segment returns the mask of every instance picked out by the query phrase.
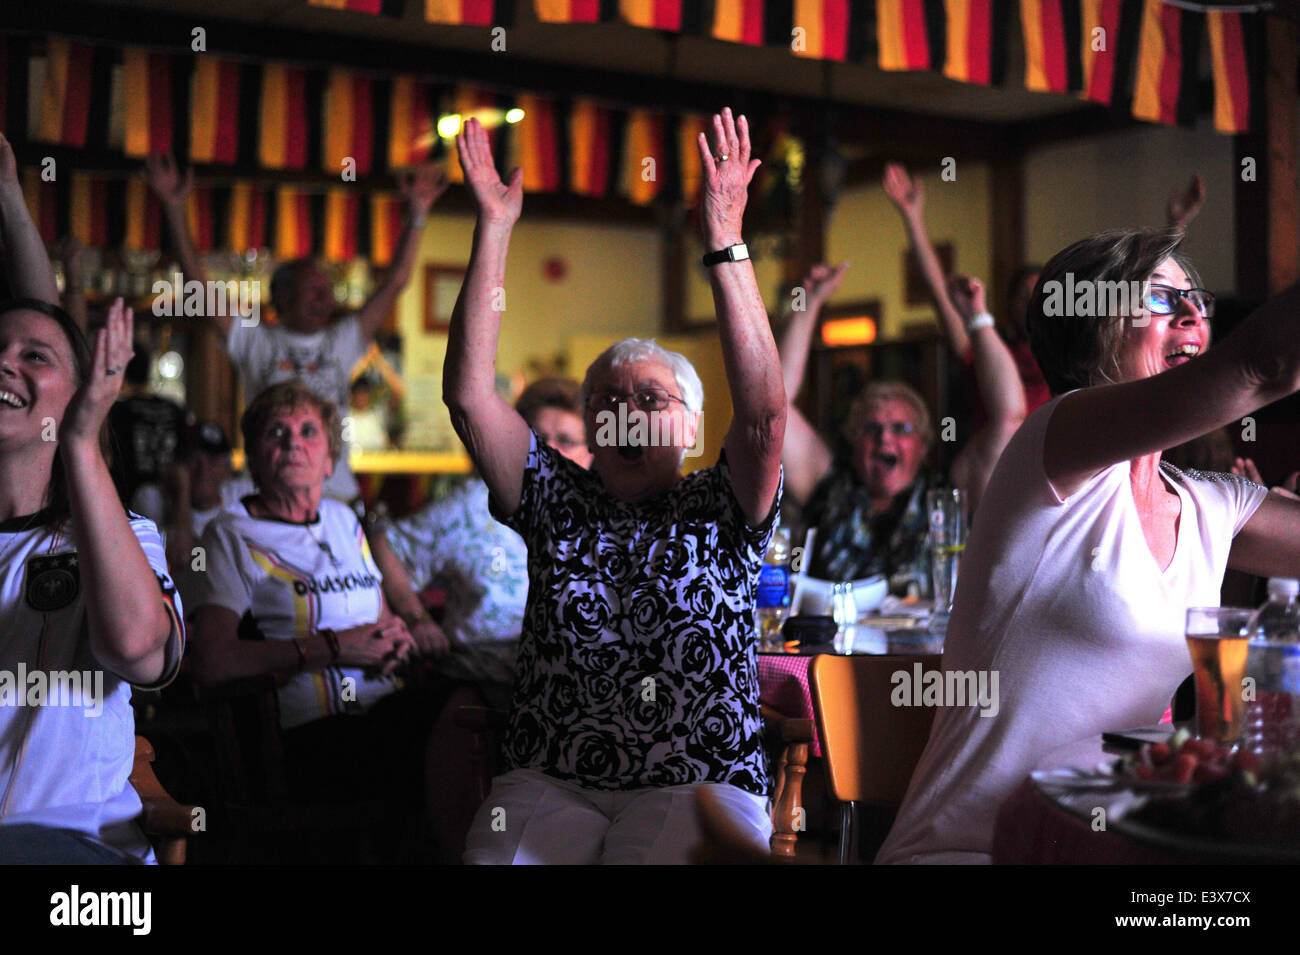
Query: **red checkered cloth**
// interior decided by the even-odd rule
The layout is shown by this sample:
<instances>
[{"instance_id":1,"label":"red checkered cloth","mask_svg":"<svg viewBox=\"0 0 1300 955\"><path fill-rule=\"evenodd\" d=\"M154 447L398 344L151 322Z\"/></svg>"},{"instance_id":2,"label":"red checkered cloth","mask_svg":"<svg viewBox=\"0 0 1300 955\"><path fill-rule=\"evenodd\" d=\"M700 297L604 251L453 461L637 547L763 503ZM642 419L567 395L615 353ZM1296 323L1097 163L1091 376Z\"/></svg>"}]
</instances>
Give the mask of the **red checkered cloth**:
<instances>
[{"instance_id":1,"label":"red checkered cloth","mask_svg":"<svg viewBox=\"0 0 1300 955\"><path fill-rule=\"evenodd\" d=\"M799 718L812 720L814 725L813 736L810 748L810 756L821 757L820 745L816 730L816 720L811 697L808 670L812 657L801 655L759 654L757 658L760 701L789 718Z\"/></svg>"}]
</instances>

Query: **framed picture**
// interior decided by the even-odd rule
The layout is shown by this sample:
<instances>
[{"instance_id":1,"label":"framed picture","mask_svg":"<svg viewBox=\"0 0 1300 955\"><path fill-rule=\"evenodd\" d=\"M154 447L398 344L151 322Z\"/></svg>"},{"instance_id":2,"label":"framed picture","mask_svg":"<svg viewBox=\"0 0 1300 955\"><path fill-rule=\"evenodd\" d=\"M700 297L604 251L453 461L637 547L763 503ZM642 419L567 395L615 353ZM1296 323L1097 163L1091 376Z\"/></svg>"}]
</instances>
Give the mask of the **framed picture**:
<instances>
[{"instance_id":1,"label":"framed picture","mask_svg":"<svg viewBox=\"0 0 1300 955\"><path fill-rule=\"evenodd\" d=\"M463 265L431 264L425 267L424 282L424 331L430 333L444 333L448 331L452 312L466 276L466 269Z\"/></svg>"},{"instance_id":2,"label":"framed picture","mask_svg":"<svg viewBox=\"0 0 1300 955\"><path fill-rule=\"evenodd\" d=\"M904 287L905 304L909 307L921 307L931 304L930 292L915 258L910 249L903 252ZM955 255L952 242L934 243L934 249L944 275L949 277L953 274Z\"/></svg>"}]
</instances>

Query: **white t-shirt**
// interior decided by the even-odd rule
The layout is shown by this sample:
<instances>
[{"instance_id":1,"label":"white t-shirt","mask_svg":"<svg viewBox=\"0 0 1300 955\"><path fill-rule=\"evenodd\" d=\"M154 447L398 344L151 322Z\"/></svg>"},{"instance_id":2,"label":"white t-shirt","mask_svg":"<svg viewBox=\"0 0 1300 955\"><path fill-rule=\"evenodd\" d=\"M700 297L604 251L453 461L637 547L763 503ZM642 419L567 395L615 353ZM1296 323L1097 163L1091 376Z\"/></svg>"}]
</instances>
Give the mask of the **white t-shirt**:
<instances>
[{"instance_id":1,"label":"white t-shirt","mask_svg":"<svg viewBox=\"0 0 1300 955\"><path fill-rule=\"evenodd\" d=\"M0 825L32 824L76 830L143 862L153 860L150 847L136 824L143 805L128 779L134 763L135 730L130 684L101 666L91 649L75 542L65 527L53 531L28 515L0 523ZM174 677L183 653L182 610L168 573L161 541L152 522L131 514L131 527L154 572L174 621L162 686Z\"/></svg>"},{"instance_id":2,"label":"white t-shirt","mask_svg":"<svg viewBox=\"0 0 1300 955\"><path fill-rule=\"evenodd\" d=\"M941 707L896 822L877 858L879 862L988 862L997 810L1045 755L1060 746L1107 731L1158 723L1176 687L1192 670L1184 633L1188 606L1217 606L1232 541L1266 496L1266 489L1237 476L1182 471L1163 463L1162 476L1182 501L1176 549L1170 566L1162 573L1146 541L1132 493L1127 461L1107 468L1067 499L1060 499L1045 476L1043 451L1046 429L1059 397L1032 414L1005 449L985 493L962 562L943 658L944 671L984 672L987 688L998 675L997 715L982 716L979 705Z\"/></svg>"},{"instance_id":3,"label":"white t-shirt","mask_svg":"<svg viewBox=\"0 0 1300 955\"><path fill-rule=\"evenodd\" d=\"M316 522L307 524L251 517L243 503L214 517L203 534L201 545L206 551L206 573L197 575L195 606L213 605L228 608L241 618L240 637L288 640L313 636L324 627L338 631L379 620L382 576L373 561L358 518L346 505L324 498ZM359 669L334 666L322 670L296 673L278 691L282 727L288 730L327 715L362 711L400 686L394 677L371 677Z\"/></svg>"},{"instance_id":4,"label":"white t-shirt","mask_svg":"<svg viewBox=\"0 0 1300 955\"><path fill-rule=\"evenodd\" d=\"M238 320L232 322L226 341L226 349L239 374L244 391L245 401L249 403L270 385L299 378L321 397L334 403L341 419L349 414L349 389L352 370L365 354L369 345L362 335L359 316L351 315L334 322L321 331L308 335L293 332L280 325L261 324L247 328ZM325 495L346 502L356 497L359 490L349 465L349 445L345 442L331 478L325 483Z\"/></svg>"}]
</instances>

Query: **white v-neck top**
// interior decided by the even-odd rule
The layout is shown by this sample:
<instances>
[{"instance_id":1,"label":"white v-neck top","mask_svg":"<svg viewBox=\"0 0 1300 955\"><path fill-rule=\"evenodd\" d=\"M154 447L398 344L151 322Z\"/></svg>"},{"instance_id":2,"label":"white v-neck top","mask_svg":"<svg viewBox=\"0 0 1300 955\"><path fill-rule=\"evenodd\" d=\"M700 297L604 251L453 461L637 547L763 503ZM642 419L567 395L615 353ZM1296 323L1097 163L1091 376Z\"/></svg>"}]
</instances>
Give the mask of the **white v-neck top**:
<instances>
[{"instance_id":1,"label":"white v-neck top","mask_svg":"<svg viewBox=\"0 0 1300 955\"><path fill-rule=\"evenodd\" d=\"M1232 540L1263 501L1267 489L1232 475L1183 472L1164 462L1160 473L1182 501L1173 561L1162 573L1146 540L1131 489L1129 461L1108 467L1067 499L1059 498L1045 475L1043 453L1045 430L1060 396L1033 413L1006 447L985 493L962 562L943 658L943 670L983 672L988 687L997 671L997 706L942 706L896 822L877 858L879 862L988 862L997 809L1045 754L1060 746L1105 731L1158 723L1176 687L1192 670L1184 633L1186 608L1217 605Z\"/></svg>"}]
</instances>

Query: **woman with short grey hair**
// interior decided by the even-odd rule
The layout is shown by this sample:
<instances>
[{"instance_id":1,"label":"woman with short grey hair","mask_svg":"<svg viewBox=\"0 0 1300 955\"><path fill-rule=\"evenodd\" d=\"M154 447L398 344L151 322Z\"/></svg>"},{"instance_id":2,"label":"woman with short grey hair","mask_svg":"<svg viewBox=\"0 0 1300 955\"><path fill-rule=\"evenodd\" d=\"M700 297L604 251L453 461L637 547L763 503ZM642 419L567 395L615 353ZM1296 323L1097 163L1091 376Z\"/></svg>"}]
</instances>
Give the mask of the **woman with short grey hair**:
<instances>
[{"instance_id":1,"label":"woman with short grey hair","mask_svg":"<svg viewBox=\"0 0 1300 955\"><path fill-rule=\"evenodd\" d=\"M1055 397L1032 414L1006 447L989 483L965 553L945 644L944 671L971 675L996 691L985 702L945 700L892 831L877 859L884 862L988 862L997 808L1044 757L1056 748L1112 730L1156 723L1192 666L1183 634L1187 606L1217 606L1226 567L1262 576L1300 577L1300 505L1238 476L1179 470L1161 459L1162 451L1223 426L1300 388L1300 288L1294 287L1260 308L1232 336L1207 353L1215 301L1178 250L1179 234L1109 231L1078 242L1054 256L1043 271L1027 316L1031 345ZM1110 308L1109 291L1120 286L1100 283L1133 283L1136 294ZM1094 308L1102 290L1109 293L1106 309Z\"/></svg>"},{"instance_id":2,"label":"woman with short grey hair","mask_svg":"<svg viewBox=\"0 0 1300 955\"><path fill-rule=\"evenodd\" d=\"M548 449L494 390L494 361L501 314L492 308L493 290L503 286L508 240L523 203L521 171L501 182L483 129L472 119L457 143L463 170L479 209L467 280L452 316L443 389L455 426L488 486L494 515L521 534L527 545L530 586L504 754L507 772L496 778L467 838L466 861L482 863L686 862L699 834L694 806L699 788L709 787L756 849L766 851L772 828L767 812L768 774L761 736L752 612L758 575L779 511L785 408L778 357L740 229L753 171L747 122L727 110L713 119L713 149L699 136L704 182L701 217L734 416L717 464L682 476L682 454L695 443L703 391L688 361L650 342L632 339L613 346L595 361L584 382L586 429L595 460L589 472Z\"/></svg>"}]
</instances>

